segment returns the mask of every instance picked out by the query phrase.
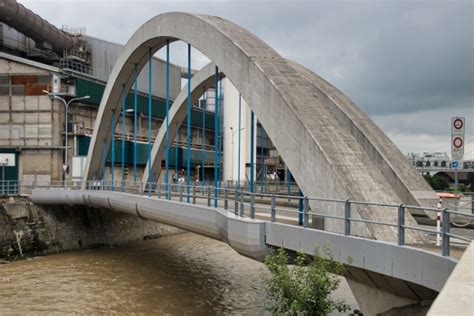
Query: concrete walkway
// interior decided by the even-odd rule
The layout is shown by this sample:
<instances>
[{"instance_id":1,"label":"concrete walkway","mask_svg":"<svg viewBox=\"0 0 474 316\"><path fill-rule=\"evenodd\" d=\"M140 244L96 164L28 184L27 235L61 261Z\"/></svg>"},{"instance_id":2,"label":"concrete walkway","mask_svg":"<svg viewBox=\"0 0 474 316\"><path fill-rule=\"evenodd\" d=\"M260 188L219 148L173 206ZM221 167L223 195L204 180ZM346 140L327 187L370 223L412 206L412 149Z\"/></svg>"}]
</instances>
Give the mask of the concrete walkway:
<instances>
[{"instance_id":1,"label":"concrete walkway","mask_svg":"<svg viewBox=\"0 0 474 316\"><path fill-rule=\"evenodd\" d=\"M458 315L474 316L474 303L473 299L474 295L474 240L465 252L461 259L458 263L442 289L428 313L429 316L448 315Z\"/></svg>"}]
</instances>

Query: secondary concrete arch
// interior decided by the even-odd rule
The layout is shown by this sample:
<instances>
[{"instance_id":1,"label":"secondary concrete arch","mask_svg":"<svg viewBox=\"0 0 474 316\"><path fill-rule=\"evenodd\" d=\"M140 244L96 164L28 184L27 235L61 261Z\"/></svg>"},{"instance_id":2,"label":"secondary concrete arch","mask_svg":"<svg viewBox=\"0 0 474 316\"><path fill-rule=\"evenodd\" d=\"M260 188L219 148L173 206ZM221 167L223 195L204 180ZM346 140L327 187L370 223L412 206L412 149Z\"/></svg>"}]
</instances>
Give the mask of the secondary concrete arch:
<instances>
[{"instance_id":1,"label":"secondary concrete arch","mask_svg":"<svg viewBox=\"0 0 474 316\"><path fill-rule=\"evenodd\" d=\"M153 179L157 179L161 169L161 159L164 157L165 151L166 130L163 125L160 129L153 145L151 156L151 166L147 163L142 179L142 185L145 188L148 181L153 181ZM194 104L202 95L205 88L208 88L214 85L216 69L216 65L213 63L209 63L194 75L191 80L191 104ZM168 131L169 135L175 135L178 126L180 126L184 121L187 115L187 104L188 96L186 84L174 101L172 106L169 111L169 120ZM148 180L148 170L150 167L152 171L152 178ZM223 75L222 72L219 72L218 76L222 79Z\"/></svg>"},{"instance_id":2,"label":"secondary concrete arch","mask_svg":"<svg viewBox=\"0 0 474 316\"><path fill-rule=\"evenodd\" d=\"M127 89L132 85L134 63L140 68L145 64L149 47L153 52L165 45L167 40L183 40L204 53L229 79L250 105L288 166L305 195L394 203L405 202L400 187L411 193L416 203L420 205L416 191L426 192L427 197L431 192L419 181L407 187L408 177L420 177L414 173L398 174L392 182L387 181L387 174L398 172L386 166L409 163L384 155L374 156L369 154L365 142L358 139L360 135L351 132L352 126L344 125L346 121L353 122L353 118L341 120L333 110L334 103L291 63L262 41L246 30L230 22L217 17L184 13L167 13L153 18L140 27L127 44L122 55L118 60L110 77L100 107L85 169L85 180L93 178L95 174L100 174L100 157L102 140L106 140L107 150L110 143L110 129L112 109L117 108L123 83ZM353 216L373 220L381 219L396 222L396 212L362 207L353 211ZM357 234L385 240L395 240L395 228L376 229L370 225L355 226ZM312 204L312 209L342 215L342 209L321 205ZM383 147L386 135L379 142L372 141L380 136L369 129L364 132L366 139ZM342 231L342 221L328 221L325 226L327 230ZM407 242L420 241L417 234L407 232ZM416 225L411 218L407 218L407 225ZM384 159L388 164L378 164L376 159ZM349 108L356 106L340 99ZM395 148L397 158L402 154ZM375 124L369 119L365 124ZM118 117L120 111L115 111Z\"/></svg>"}]
</instances>

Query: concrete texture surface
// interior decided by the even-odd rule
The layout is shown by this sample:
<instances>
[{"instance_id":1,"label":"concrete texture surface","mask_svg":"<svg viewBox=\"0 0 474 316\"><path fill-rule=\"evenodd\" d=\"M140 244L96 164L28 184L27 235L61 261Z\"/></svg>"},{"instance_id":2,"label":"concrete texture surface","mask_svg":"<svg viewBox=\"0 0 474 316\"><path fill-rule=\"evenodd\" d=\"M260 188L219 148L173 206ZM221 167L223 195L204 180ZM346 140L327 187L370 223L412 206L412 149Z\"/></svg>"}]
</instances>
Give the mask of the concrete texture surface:
<instances>
[{"instance_id":1,"label":"concrete texture surface","mask_svg":"<svg viewBox=\"0 0 474 316\"><path fill-rule=\"evenodd\" d=\"M167 41L183 40L202 52L218 67L241 93L264 127L305 195L387 203L405 203L420 204L425 200L430 200L433 195L419 175L409 171L408 162L400 160L401 154L368 117L364 116L356 106L329 84L309 80L292 64L256 36L235 24L218 17L183 13L166 13L153 18L140 27L130 39L112 72L102 100L88 155L84 181L101 175L100 155L102 151L102 141L106 139L107 149L110 144L111 110L118 108L122 87L129 89L132 85L134 64L141 70L147 59L148 49L152 47L152 53L165 46ZM396 241L396 229L389 227L383 228L369 224L360 224L353 228L358 235L389 241ZM353 217L358 218L396 222L397 214L380 208L357 207L353 211ZM335 215L341 215L334 205L319 205L312 203L310 207ZM327 230L342 232L342 222L329 220L324 223ZM420 243L424 240L417 232L407 231L406 238L409 243ZM405 223L411 226L417 223L408 215ZM114 111L118 117L120 111Z\"/></svg>"},{"instance_id":2,"label":"concrete texture surface","mask_svg":"<svg viewBox=\"0 0 474 316\"><path fill-rule=\"evenodd\" d=\"M474 242L471 242L470 246L467 249L456 266L427 314L429 316L454 315L460 315L470 316L474 315Z\"/></svg>"}]
</instances>

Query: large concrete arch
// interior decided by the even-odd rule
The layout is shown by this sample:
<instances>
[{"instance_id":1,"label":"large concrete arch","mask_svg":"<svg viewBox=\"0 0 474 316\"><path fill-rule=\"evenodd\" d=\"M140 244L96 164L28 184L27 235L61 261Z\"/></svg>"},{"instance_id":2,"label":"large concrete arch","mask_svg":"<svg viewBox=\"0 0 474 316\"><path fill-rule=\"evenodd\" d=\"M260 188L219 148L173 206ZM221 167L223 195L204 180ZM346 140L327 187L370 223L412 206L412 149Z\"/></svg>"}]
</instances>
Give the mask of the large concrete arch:
<instances>
[{"instance_id":1,"label":"large concrete arch","mask_svg":"<svg viewBox=\"0 0 474 316\"><path fill-rule=\"evenodd\" d=\"M333 107L343 104L349 109L356 106L343 98L334 103L313 80L309 80L297 68L262 41L246 30L230 22L217 17L183 13L167 13L153 18L140 27L127 44L122 55L118 60L110 76L100 107L85 169L85 181L100 173L101 140L105 139L108 148L110 144L111 110L118 107L122 85L127 89L131 87L134 63L141 69L146 61L148 49L155 51L164 46L167 40L183 40L204 53L230 80L250 105L279 151L305 195L394 203L402 203L406 197L399 192L406 191L416 204L420 204L418 192L424 192L425 196L433 196L422 180L410 181L409 177L421 177L411 172L401 172L389 166L403 164L402 171L409 170L408 162L398 160L401 154L397 149L395 158L381 154L377 157L367 153L367 147L358 133L351 132L356 124L347 125L343 122L352 122L353 118L340 119ZM353 216L374 220L381 219L396 222L396 212L360 207ZM376 229L369 224L355 233L379 239L396 240L396 229L392 227L385 229ZM364 130L365 137L374 148L383 147L388 140L385 135L376 133L371 128ZM312 205L313 210L342 214L342 210L327 205ZM342 224L338 221L328 221L325 229L341 231ZM418 234L411 233L406 235L409 242L418 242ZM389 173L395 173L392 183L386 180ZM416 225L412 219L407 218L407 225ZM364 124L376 126L369 118ZM386 163L378 163L376 159L383 159ZM117 117L120 111L115 111Z\"/></svg>"}]
</instances>

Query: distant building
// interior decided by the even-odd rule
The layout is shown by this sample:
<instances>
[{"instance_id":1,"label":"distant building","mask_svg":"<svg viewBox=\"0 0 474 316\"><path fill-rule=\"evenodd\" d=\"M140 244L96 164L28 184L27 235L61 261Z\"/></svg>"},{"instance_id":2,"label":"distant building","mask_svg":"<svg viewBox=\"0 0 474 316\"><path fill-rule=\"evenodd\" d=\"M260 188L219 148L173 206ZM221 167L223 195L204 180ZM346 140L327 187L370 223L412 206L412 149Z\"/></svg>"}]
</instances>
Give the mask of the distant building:
<instances>
[{"instance_id":1,"label":"distant building","mask_svg":"<svg viewBox=\"0 0 474 316\"><path fill-rule=\"evenodd\" d=\"M451 160L446 152L435 152L433 153L425 152L421 154L417 153L411 153L407 154L407 159L412 165L418 169L420 168L427 169L432 169L432 168L436 169L449 168Z\"/></svg>"}]
</instances>

